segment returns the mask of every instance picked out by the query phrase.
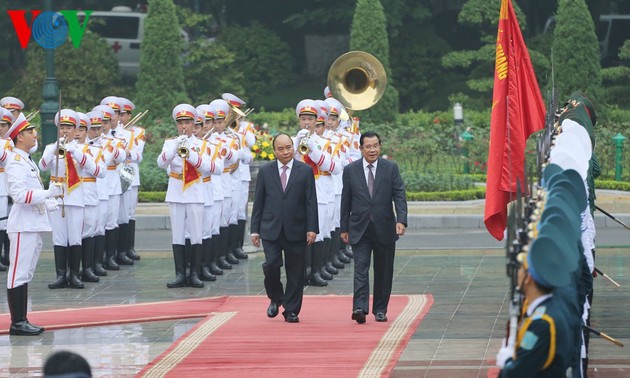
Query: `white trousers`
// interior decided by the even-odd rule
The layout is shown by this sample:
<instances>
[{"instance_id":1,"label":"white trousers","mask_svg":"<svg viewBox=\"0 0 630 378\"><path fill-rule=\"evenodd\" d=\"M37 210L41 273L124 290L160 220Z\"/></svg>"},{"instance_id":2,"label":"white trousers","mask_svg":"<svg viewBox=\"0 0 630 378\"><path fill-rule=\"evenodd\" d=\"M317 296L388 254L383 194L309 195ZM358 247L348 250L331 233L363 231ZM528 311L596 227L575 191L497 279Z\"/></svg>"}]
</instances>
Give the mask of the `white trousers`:
<instances>
[{"instance_id":1,"label":"white trousers","mask_svg":"<svg viewBox=\"0 0 630 378\"><path fill-rule=\"evenodd\" d=\"M214 214L213 209L214 206L210 205L208 206L204 206L203 210L202 233L202 239L207 239L212 237L213 232L213 222L213 218Z\"/></svg>"},{"instance_id":2,"label":"white trousers","mask_svg":"<svg viewBox=\"0 0 630 378\"><path fill-rule=\"evenodd\" d=\"M110 195L107 204L107 214L106 227L105 225L106 230L112 230L118 227L118 216L120 208L120 199L121 195Z\"/></svg>"},{"instance_id":3,"label":"white trousers","mask_svg":"<svg viewBox=\"0 0 630 378\"><path fill-rule=\"evenodd\" d=\"M14 233L8 233L10 244L10 265L7 276L7 288L12 289L23 285L31 281L42 249L42 242L41 233L37 232L20 232Z\"/></svg>"},{"instance_id":4,"label":"white trousers","mask_svg":"<svg viewBox=\"0 0 630 378\"><path fill-rule=\"evenodd\" d=\"M129 223L129 206L131 199L131 194L129 190L125 191L120 197L120 203L118 211L117 222L119 224L125 224Z\"/></svg>"},{"instance_id":5,"label":"white trousers","mask_svg":"<svg viewBox=\"0 0 630 378\"><path fill-rule=\"evenodd\" d=\"M99 205L93 206L86 205L84 208L84 214L83 227L82 238L88 238L96 235L96 226L99 213Z\"/></svg>"},{"instance_id":6,"label":"white trousers","mask_svg":"<svg viewBox=\"0 0 630 378\"><path fill-rule=\"evenodd\" d=\"M97 212L97 216L95 226L95 231L94 236L105 235L105 232L107 220L108 204L109 200L101 200L98 206Z\"/></svg>"},{"instance_id":7,"label":"white trousers","mask_svg":"<svg viewBox=\"0 0 630 378\"><path fill-rule=\"evenodd\" d=\"M232 204L233 198L231 197L225 197L222 204L222 209L220 221L220 227L225 227L229 226L231 218Z\"/></svg>"},{"instance_id":8,"label":"white trousers","mask_svg":"<svg viewBox=\"0 0 630 378\"><path fill-rule=\"evenodd\" d=\"M212 218L211 229L211 235L217 235L220 233L219 229L221 226L222 213L223 209L223 204L224 200L217 201L213 201L212 211L211 220Z\"/></svg>"},{"instance_id":9,"label":"white trousers","mask_svg":"<svg viewBox=\"0 0 630 378\"><path fill-rule=\"evenodd\" d=\"M340 212L341 198L341 194L335 194L335 199L333 203L334 211L333 209L332 229L339 228L340 226Z\"/></svg>"},{"instance_id":10,"label":"white trousers","mask_svg":"<svg viewBox=\"0 0 630 378\"><path fill-rule=\"evenodd\" d=\"M4 217L8 216L9 212L8 200L8 196L0 196L0 217ZM6 230L7 228L7 219L5 219L0 221L0 230Z\"/></svg>"},{"instance_id":11,"label":"white trousers","mask_svg":"<svg viewBox=\"0 0 630 378\"><path fill-rule=\"evenodd\" d=\"M332 215L332 211L329 210L329 204L322 203L318 203L318 220L320 233L317 234L315 242L323 241L324 238L330 238L330 228L331 220L330 215Z\"/></svg>"},{"instance_id":12,"label":"white trousers","mask_svg":"<svg viewBox=\"0 0 630 378\"><path fill-rule=\"evenodd\" d=\"M241 189L239 192L238 211L237 216L237 220L247 220L247 210L249 191L249 187L250 181L241 181Z\"/></svg>"},{"instance_id":13,"label":"white trousers","mask_svg":"<svg viewBox=\"0 0 630 378\"><path fill-rule=\"evenodd\" d=\"M52 228L52 239L54 245L63 247L81 245L82 241L84 216L84 208L76 206L66 205L64 209L65 215L63 218L61 209L54 211L48 213L50 224Z\"/></svg>"},{"instance_id":14,"label":"white trousers","mask_svg":"<svg viewBox=\"0 0 630 378\"><path fill-rule=\"evenodd\" d=\"M131 220L135 220L135 214L138 201L138 192L139 186L132 186L127 190L130 194L130 200L128 204L129 215L129 219Z\"/></svg>"},{"instance_id":15,"label":"white trousers","mask_svg":"<svg viewBox=\"0 0 630 378\"><path fill-rule=\"evenodd\" d=\"M191 243L192 244L202 244L202 238L203 203L169 203L173 245L174 244L185 245L186 234L188 233Z\"/></svg>"}]
</instances>

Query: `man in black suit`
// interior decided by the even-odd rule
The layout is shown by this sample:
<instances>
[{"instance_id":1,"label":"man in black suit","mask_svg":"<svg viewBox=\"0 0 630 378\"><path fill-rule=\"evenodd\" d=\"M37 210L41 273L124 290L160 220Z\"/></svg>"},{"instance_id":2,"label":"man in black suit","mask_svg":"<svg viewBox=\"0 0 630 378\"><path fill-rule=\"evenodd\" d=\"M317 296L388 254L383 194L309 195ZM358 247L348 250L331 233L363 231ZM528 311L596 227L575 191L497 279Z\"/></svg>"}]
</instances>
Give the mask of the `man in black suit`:
<instances>
[{"instance_id":1,"label":"man in black suit","mask_svg":"<svg viewBox=\"0 0 630 378\"><path fill-rule=\"evenodd\" d=\"M286 134L278 134L273 141L274 154L277 160L260 167L257 178L251 222L251 237L253 245L259 247L262 238L265 256L263 267L265 289L271 302L266 315L271 318L277 316L279 305L283 304L285 321L293 323L299 322L298 315L302 305L304 276L304 257L306 245L314 242L319 229L316 190L312 170L308 165L294 160L294 147L291 137ZM283 250L287 281L285 292L281 280L282 254Z\"/></svg>"},{"instance_id":2,"label":"man in black suit","mask_svg":"<svg viewBox=\"0 0 630 378\"><path fill-rule=\"evenodd\" d=\"M404 235L407 224L407 206L404 186L397 164L379 157L381 142L379 135L373 132L365 132L360 138L362 158L346 166L343 173L343 187L341 203L341 237L343 241L351 243L355 259L354 268L354 290L352 319L360 324L365 323L369 308L369 273L371 254L374 253L374 294L372 312L375 316L375 320L381 322L387 321L387 310L392 287L395 245L400 235ZM395 217L392 207L392 201L396 211Z\"/></svg>"}]
</instances>

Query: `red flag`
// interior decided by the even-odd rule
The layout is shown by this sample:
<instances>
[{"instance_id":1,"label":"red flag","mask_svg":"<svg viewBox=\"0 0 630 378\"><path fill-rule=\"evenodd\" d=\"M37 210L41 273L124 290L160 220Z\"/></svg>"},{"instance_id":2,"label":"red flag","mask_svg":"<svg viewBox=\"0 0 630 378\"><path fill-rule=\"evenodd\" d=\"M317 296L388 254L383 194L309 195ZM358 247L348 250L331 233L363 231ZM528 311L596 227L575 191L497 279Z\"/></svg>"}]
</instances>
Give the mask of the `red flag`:
<instances>
[{"instance_id":1,"label":"red flag","mask_svg":"<svg viewBox=\"0 0 630 378\"><path fill-rule=\"evenodd\" d=\"M183 191L184 191L199 179L201 176L194 165L193 165L186 159L184 159L182 176L183 180Z\"/></svg>"},{"instance_id":2,"label":"red flag","mask_svg":"<svg viewBox=\"0 0 630 378\"><path fill-rule=\"evenodd\" d=\"M77 187L82 183L81 179L78 173L72 156L70 152L67 152L65 156L66 157L65 161L66 165L66 182L68 190L68 194L70 193Z\"/></svg>"},{"instance_id":3,"label":"red flag","mask_svg":"<svg viewBox=\"0 0 630 378\"><path fill-rule=\"evenodd\" d=\"M512 5L511 0L502 0L496 45L494 84L491 119L484 221L489 234L502 241L507 222L507 205L513 198L516 192L517 180L524 184L524 155L526 142L529 135L543 128L545 116L545 106L522 34Z\"/></svg>"}]
</instances>

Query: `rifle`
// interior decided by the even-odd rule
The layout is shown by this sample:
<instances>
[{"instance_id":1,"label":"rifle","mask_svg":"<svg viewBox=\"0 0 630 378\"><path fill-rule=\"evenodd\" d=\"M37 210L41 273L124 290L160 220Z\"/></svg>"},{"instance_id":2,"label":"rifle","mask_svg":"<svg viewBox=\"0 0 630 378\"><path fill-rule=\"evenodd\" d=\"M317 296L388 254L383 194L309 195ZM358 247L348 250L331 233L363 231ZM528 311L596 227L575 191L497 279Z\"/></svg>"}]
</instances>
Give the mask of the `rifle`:
<instances>
[{"instance_id":1,"label":"rifle","mask_svg":"<svg viewBox=\"0 0 630 378\"><path fill-rule=\"evenodd\" d=\"M523 246L527 244L527 237L526 226L523 217L523 195L521 189L520 179L517 179L517 190L515 203L510 208L511 211L508 216L508 236L506 244L506 267L507 275L510 280L510 301L508 330L506 338L507 345L514 345L516 340L519 317L521 316L522 296L518 289L518 271L520 267L519 254L523 251Z\"/></svg>"},{"instance_id":2,"label":"rifle","mask_svg":"<svg viewBox=\"0 0 630 378\"><path fill-rule=\"evenodd\" d=\"M596 205L595 204L595 208L613 220L625 228L625 229L630 230L630 227L603 209Z\"/></svg>"}]
</instances>

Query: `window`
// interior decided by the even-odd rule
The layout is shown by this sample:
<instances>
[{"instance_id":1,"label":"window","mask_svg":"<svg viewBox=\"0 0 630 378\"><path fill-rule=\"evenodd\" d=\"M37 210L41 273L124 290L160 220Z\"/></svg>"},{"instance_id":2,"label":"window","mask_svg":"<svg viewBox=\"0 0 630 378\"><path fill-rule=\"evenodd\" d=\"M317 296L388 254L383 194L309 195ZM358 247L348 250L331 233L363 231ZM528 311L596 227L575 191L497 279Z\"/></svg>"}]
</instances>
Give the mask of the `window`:
<instances>
[{"instance_id":1,"label":"window","mask_svg":"<svg viewBox=\"0 0 630 378\"><path fill-rule=\"evenodd\" d=\"M138 39L139 25L140 21L138 17L112 16L108 16L92 15L90 18L90 30L100 35L105 38L114 39Z\"/></svg>"}]
</instances>

